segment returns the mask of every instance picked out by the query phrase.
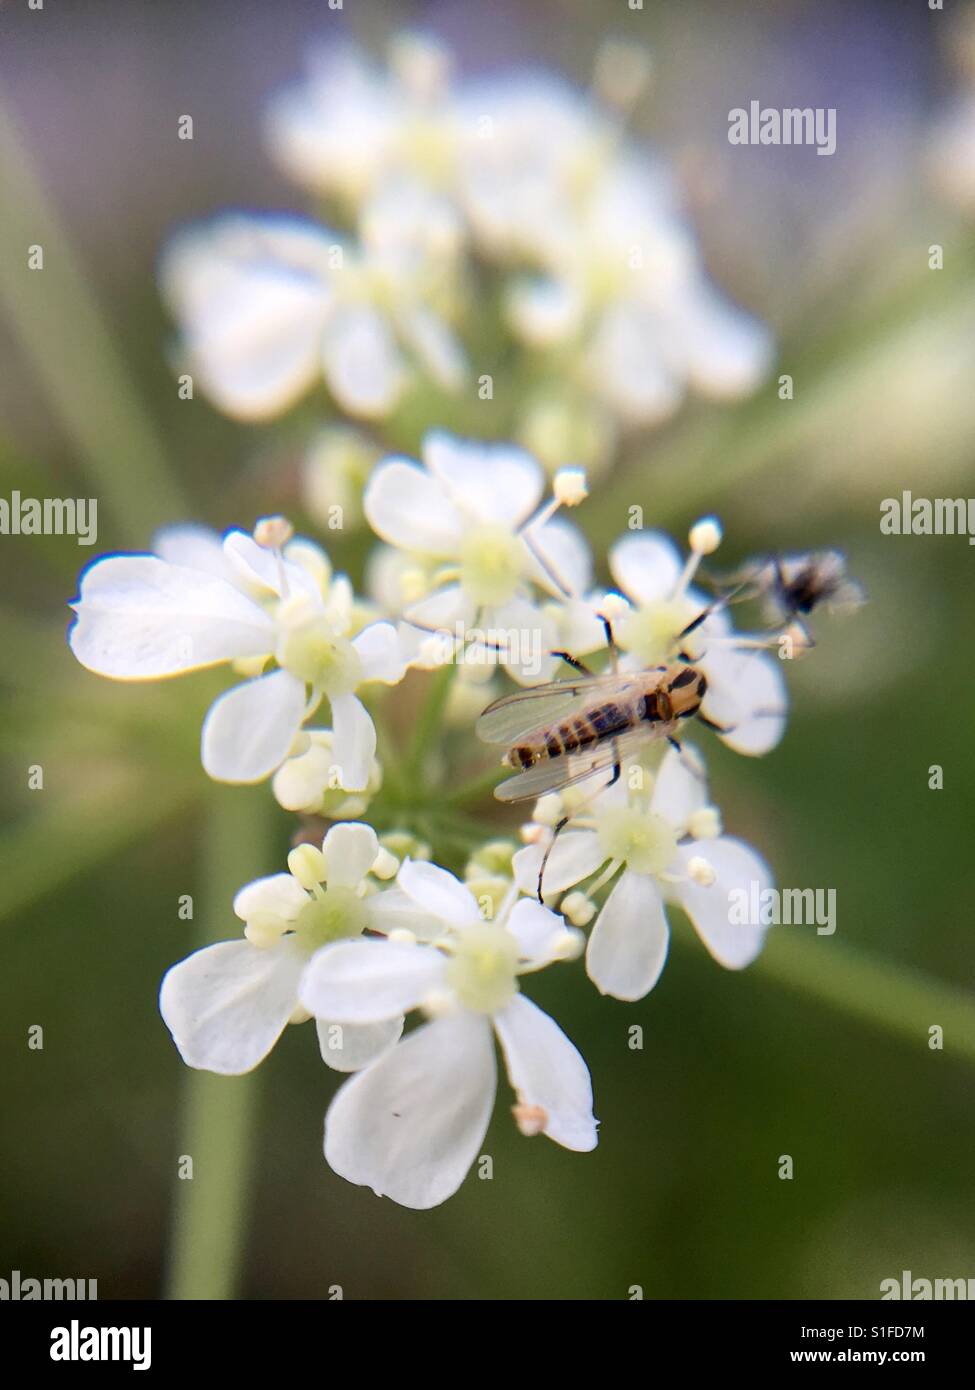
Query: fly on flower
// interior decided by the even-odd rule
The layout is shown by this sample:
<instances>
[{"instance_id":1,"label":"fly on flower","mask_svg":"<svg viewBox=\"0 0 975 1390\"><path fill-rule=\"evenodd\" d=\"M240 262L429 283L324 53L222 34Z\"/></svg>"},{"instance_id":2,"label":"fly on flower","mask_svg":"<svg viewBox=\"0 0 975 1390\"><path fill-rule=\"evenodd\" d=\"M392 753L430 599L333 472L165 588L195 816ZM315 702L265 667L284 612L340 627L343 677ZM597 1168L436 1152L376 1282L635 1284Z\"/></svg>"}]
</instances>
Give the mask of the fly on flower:
<instances>
[{"instance_id":1,"label":"fly on flower","mask_svg":"<svg viewBox=\"0 0 975 1390\"><path fill-rule=\"evenodd\" d=\"M862 586L847 575L845 557L838 549L753 558L733 574L726 576L722 582L747 599L757 597L763 600L771 624L778 627L796 623L807 645L812 645L812 637L804 620L820 607L830 611L851 610L861 605L866 597Z\"/></svg>"},{"instance_id":2,"label":"fly on flower","mask_svg":"<svg viewBox=\"0 0 975 1390\"><path fill-rule=\"evenodd\" d=\"M521 801L566 788L607 770L611 774L600 791L618 782L624 765L648 742L665 738L679 753L681 721L693 717L719 732L728 731L705 716L701 707L707 691L707 677L696 665L677 662L634 672L619 672L611 623L603 617L610 654L610 671L596 675L566 652L553 653L577 669L578 677L529 688L495 701L481 715L475 730L484 742L509 746L502 762L516 772L494 789L497 800ZM688 636L712 612L711 606L689 623L680 636ZM540 867L537 890L540 902L547 855ZM555 827L552 845L568 816Z\"/></svg>"},{"instance_id":3,"label":"fly on flower","mask_svg":"<svg viewBox=\"0 0 975 1390\"><path fill-rule=\"evenodd\" d=\"M483 742L510 745L502 762L517 771L494 789L496 798L505 801L520 801L565 788L611 767L613 782L618 778L624 760L647 741L663 737L678 748L679 721L695 715L709 723L699 711L708 685L703 673L691 665L676 664L636 673L585 674L573 681L558 681L521 691L494 702L482 713L476 729Z\"/></svg>"}]
</instances>

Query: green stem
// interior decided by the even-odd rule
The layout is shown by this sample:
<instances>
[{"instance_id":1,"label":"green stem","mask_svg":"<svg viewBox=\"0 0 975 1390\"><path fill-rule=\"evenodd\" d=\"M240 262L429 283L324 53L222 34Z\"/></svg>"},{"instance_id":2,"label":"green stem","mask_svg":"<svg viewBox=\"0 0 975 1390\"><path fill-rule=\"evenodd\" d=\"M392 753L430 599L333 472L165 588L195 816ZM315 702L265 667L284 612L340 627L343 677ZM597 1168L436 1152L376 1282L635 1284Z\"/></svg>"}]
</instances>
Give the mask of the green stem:
<instances>
[{"instance_id":1,"label":"green stem","mask_svg":"<svg viewBox=\"0 0 975 1390\"><path fill-rule=\"evenodd\" d=\"M499 782L503 772L502 768L496 766L472 778L454 791L444 795L438 799L439 806L443 808L461 806L469 802L478 800L492 793Z\"/></svg>"},{"instance_id":2,"label":"green stem","mask_svg":"<svg viewBox=\"0 0 975 1390\"><path fill-rule=\"evenodd\" d=\"M179 1141L179 1160L192 1159L192 1178L176 1177L166 1296L175 1300L227 1300L239 1295L241 1262L246 1240L247 1212L254 1168L257 1091L255 1074L230 1078L188 1069L184 1081L183 1116ZM204 835L203 858L204 887L197 942L198 947L232 934L231 900L239 888L258 873L268 858L268 790L218 787L211 793Z\"/></svg>"},{"instance_id":3,"label":"green stem","mask_svg":"<svg viewBox=\"0 0 975 1390\"><path fill-rule=\"evenodd\" d=\"M424 771L427 758L430 751L443 729L443 717L451 685L456 669L452 663L439 668L433 675L427 697L420 709L408 751L404 760L404 783L414 794L425 785Z\"/></svg>"},{"instance_id":4,"label":"green stem","mask_svg":"<svg viewBox=\"0 0 975 1390\"><path fill-rule=\"evenodd\" d=\"M0 184L5 188L0 226L0 297L18 340L76 448L95 492L105 497L120 535L132 544L142 544L159 522L188 514L181 491L169 472L163 447L133 391L121 352L105 323L83 266L78 262L57 213L34 172L26 144L11 113L0 98ZM43 269L28 268L28 249L35 245L43 248Z\"/></svg>"},{"instance_id":5,"label":"green stem","mask_svg":"<svg viewBox=\"0 0 975 1390\"><path fill-rule=\"evenodd\" d=\"M929 1029L935 1024L943 1028L945 1053L975 1063L975 998L967 991L903 965L876 959L856 948L828 940L809 940L772 930L764 953L753 967L757 973L802 993L805 997L818 999L851 1017L906 1040L917 1047L928 1048Z\"/></svg>"},{"instance_id":6,"label":"green stem","mask_svg":"<svg viewBox=\"0 0 975 1390\"><path fill-rule=\"evenodd\" d=\"M54 798L44 809L0 835L0 920L20 913L35 901L70 882L73 877L121 855L122 851L178 814L184 814L197 797L197 789L185 779L156 779L148 786L144 778L129 778L122 786L117 781L98 794L87 790L80 796Z\"/></svg>"}]
</instances>

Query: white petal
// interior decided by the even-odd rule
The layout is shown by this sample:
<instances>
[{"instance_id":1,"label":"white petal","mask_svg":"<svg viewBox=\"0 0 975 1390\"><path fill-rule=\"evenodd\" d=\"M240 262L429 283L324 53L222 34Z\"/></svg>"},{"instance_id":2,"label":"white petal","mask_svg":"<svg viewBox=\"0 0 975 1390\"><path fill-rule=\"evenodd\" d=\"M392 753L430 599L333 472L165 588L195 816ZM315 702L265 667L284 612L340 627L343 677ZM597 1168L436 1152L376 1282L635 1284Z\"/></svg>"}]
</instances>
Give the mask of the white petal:
<instances>
[{"instance_id":1,"label":"white petal","mask_svg":"<svg viewBox=\"0 0 975 1390\"><path fill-rule=\"evenodd\" d=\"M356 417L374 418L383 416L395 406L404 383L400 354L385 317L373 309L363 306L347 306L330 315L322 341L322 357L325 375L331 392L343 410Z\"/></svg>"},{"instance_id":2,"label":"white petal","mask_svg":"<svg viewBox=\"0 0 975 1390\"><path fill-rule=\"evenodd\" d=\"M318 1019L316 1024L322 1058L331 1069L343 1072L357 1071L373 1062L399 1040L402 1033L404 1019L400 1017L376 1023L364 1024L339 1023Z\"/></svg>"},{"instance_id":3,"label":"white petal","mask_svg":"<svg viewBox=\"0 0 975 1390\"><path fill-rule=\"evenodd\" d=\"M154 535L152 547L154 553L169 564L200 570L212 575L229 581L231 577L224 556L222 539L218 532L201 525L187 524L164 527Z\"/></svg>"},{"instance_id":4,"label":"white petal","mask_svg":"<svg viewBox=\"0 0 975 1390\"><path fill-rule=\"evenodd\" d=\"M644 426L656 423L670 415L681 401L682 387L665 360L659 325L651 314L630 305L623 305L607 312L595 332L587 359L591 380L608 402L633 426Z\"/></svg>"},{"instance_id":5,"label":"white petal","mask_svg":"<svg viewBox=\"0 0 975 1390\"><path fill-rule=\"evenodd\" d=\"M684 869L689 858L698 855L706 859L717 873L716 882L706 888L690 881L680 884L678 898L708 950L718 962L730 969L740 969L753 961L763 948L767 927L749 919L751 898L771 888L773 881L771 872L764 860L747 844L733 838L721 837L703 844L685 844L678 848L678 860ZM739 923L739 903L745 906L746 923Z\"/></svg>"},{"instance_id":6,"label":"white petal","mask_svg":"<svg viewBox=\"0 0 975 1390\"><path fill-rule=\"evenodd\" d=\"M397 876L397 883L420 908L452 926L471 924L482 920L477 901L468 888L449 872L431 863L406 859L402 865Z\"/></svg>"},{"instance_id":7,"label":"white petal","mask_svg":"<svg viewBox=\"0 0 975 1390\"><path fill-rule=\"evenodd\" d=\"M770 367L774 346L772 335L763 324L722 299L706 283L702 283L695 294L684 298L681 307L683 347L689 379L700 391L720 400L736 399L757 389Z\"/></svg>"},{"instance_id":8,"label":"white petal","mask_svg":"<svg viewBox=\"0 0 975 1390\"><path fill-rule=\"evenodd\" d=\"M342 788L349 791L364 791L368 784L369 772L376 750L376 731L371 717L360 700L352 694L330 697L333 727L333 751L338 779Z\"/></svg>"},{"instance_id":9,"label":"white petal","mask_svg":"<svg viewBox=\"0 0 975 1390\"><path fill-rule=\"evenodd\" d=\"M274 552L257 544L253 537L239 530L231 530L223 540L223 549L227 568L244 588L259 598L283 595L282 579L288 593L303 592L320 604L321 593L312 576L298 565L285 561L279 561Z\"/></svg>"},{"instance_id":10,"label":"white petal","mask_svg":"<svg viewBox=\"0 0 975 1390\"><path fill-rule=\"evenodd\" d=\"M405 609L404 617L407 630L400 638L407 647L416 643L419 650L426 650L427 639L433 632L445 634L447 638L436 650L449 655L461 647L461 642L473 628L477 614L477 604L468 598L459 584L449 584Z\"/></svg>"},{"instance_id":11,"label":"white petal","mask_svg":"<svg viewBox=\"0 0 975 1390\"><path fill-rule=\"evenodd\" d=\"M558 647L576 656L606 650L606 637L604 625L597 615L602 609L606 592L601 590L589 594L585 598L568 600L558 605L549 605L547 611L553 614L558 630Z\"/></svg>"},{"instance_id":12,"label":"white petal","mask_svg":"<svg viewBox=\"0 0 975 1390\"><path fill-rule=\"evenodd\" d=\"M325 1127L325 1157L335 1172L356 1184L365 1185L407 1207L424 1210L441 1204L459 1188L482 1144L493 1107L496 1087L496 1072L490 1027L485 1017L463 1013L423 1026L341 1087L328 1110Z\"/></svg>"},{"instance_id":13,"label":"white petal","mask_svg":"<svg viewBox=\"0 0 975 1390\"><path fill-rule=\"evenodd\" d=\"M548 277L525 277L516 281L509 287L506 297L506 314L516 335L533 347L547 347L564 340L578 330L585 307L584 298L576 286L565 280L558 280Z\"/></svg>"},{"instance_id":14,"label":"white petal","mask_svg":"<svg viewBox=\"0 0 975 1390\"><path fill-rule=\"evenodd\" d=\"M554 663L550 655L556 643L557 631L550 615L527 599L516 597L503 605L483 610L477 630L483 633L487 641L501 648L497 658L514 680L526 685L537 684L548 678L554 668Z\"/></svg>"},{"instance_id":15,"label":"white petal","mask_svg":"<svg viewBox=\"0 0 975 1390\"><path fill-rule=\"evenodd\" d=\"M333 825L325 836L323 845L328 885L355 888L370 870L379 852L379 843L375 832L370 826L360 823L347 822Z\"/></svg>"},{"instance_id":16,"label":"white petal","mask_svg":"<svg viewBox=\"0 0 975 1390\"><path fill-rule=\"evenodd\" d=\"M541 526L531 528L530 533L534 549L530 548L529 571L534 582L547 591L564 598L566 594L578 597L587 591L592 581L592 561L588 544L579 529L570 522L558 517ZM540 554L544 563L538 562Z\"/></svg>"},{"instance_id":17,"label":"white petal","mask_svg":"<svg viewBox=\"0 0 975 1390\"><path fill-rule=\"evenodd\" d=\"M338 941L315 953L308 965L300 987L301 1004L316 1017L345 1022L372 1023L398 1017L417 1007L430 993L443 985L445 957L433 948L422 944L412 945L379 940Z\"/></svg>"},{"instance_id":18,"label":"white petal","mask_svg":"<svg viewBox=\"0 0 975 1390\"><path fill-rule=\"evenodd\" d=\"M257 782L270 775L283 762L300 727L305 706L304 685L287 671L278 670L235 687L218 698L211 707L204 722L202 734L202 762L207 773L216 780L234 783Z\"/></svg>"},{"instance_id":19,"label":"white petal","mask_svg":"<svg viewBox=\"0 0 975 1390\"><path fill-rule=\"evenodd\" d=\"M543 887L544 894L561 892L593 874L605 861L605 856L600 846L597 834L591 830L576 830L566 829L559 833L546 864ZM545 845L531 845L516 852L512 861L515 880L522 892L536 894L538 876L545 850Z\"/></svg>"},{"instance_id":20,"label":"white petal","mask_svg":"<svg viewBox=\"0 0 975 1390\"><path fill-rule=\"evenodd\" d=\"M377 680L393 685L402 679L406 669L406 661L396 628L389 622L376 622L367 626L354 638L352 643L361 662L363 680Z\"/></svg>"},{"instance_id":21,"label":"white petal","mask_svg":"<svg viewBox=\"0 0 975 1390\"><path fill-rule=\"evenodd\" d=\"M677 548L666 534L655 532L638 532L623 537L610 548L609 565L614 579L627 596L639 604L647 604L671 598L683 567Z\"/></svg>"},{"instance_id":22,"label":"white petal","mask_svg":"<svg viewBox=\"0 0 975 1390\"><path fill-rule=\"evenodd\" d=\"M363 503L365 514L372 528L380 538L400 548L446 558L458 554L464 525L461 513L448 497L443 486L423 468L401 459L392 459L378 465L374 470L365 489Z\"/></svg>"},{"instance_id":23,"label":"white petal","mask_svg":"<svg viewBox=\"0 0 975 1390\"><path fill-rule=\"evenodd\" d=\"M568 929L563 917L532 900L522 899L514 905L505 925L518 941L519 960L536 968L540 967L560 958L560 949L565 940Z\"/></svg>"},{"instance_id":24,"label":"white petal","mask_svg":"<svg viewBox=\"0 0 975 1390\"><path fill-rule=\"evenodd\" d=\"M685 830L693 814L708 804L707 785L700 756L695 749L684 743L681 753L672 748L665 754L657 773L650 804L650 811L661 816L677 831Z\"/></svg>"},{"instance_id":25,"label":"white petal","mask_svg":"<svg viewBox=\"0 0 975 1390\"><path fill-rule=\"evenodd\" d=\"M287 939L268 949L258 949L245 940L224 942L201 949L167 971L160 990L160 1012L184 1061L190 1066L232 1076L251 1070L268 1054L288 1022L297 1002L297 986L306 957Z\"/></svg>"},{"instance_id":26,"label":"white petal","mask_svg":"<svg viewBox=\"0 0 975 1390\"><path fill-rule=\"evenodd\" d=\"M332 293L323 280L270 259L262 264L227 267L205 306L192 318L184 321L189 351L206 391L223 411L246 420L268 419L284 410L308 389L319 374L319 347Z\"/></svg>"},{"instance_id":27,"label":"white petal","mask_svg":"<svg viewBox=\"0 0 975 1390\"><path fill-rule=\"evenodd\" d=\"M258 879L244 886L236 895L233 902L233 912L246 923L258 914L271 913L287 921L293 920L309 900L308 895L291 873L279 873Z\"/></svg>"},{"instance_id":28,"label":"white petal","mask_svg":"<svg viewBox=\"0 0 975 1390\"><path fill-rule=\"evenodd\" d=\"M401 889L394 886L371 895L365 901L371 930L385 934L400 930L410 931L418 940L435 940L444 933L445 927L443 921L422 908Z\"/></svg>"},{"instance_id":29,"label":"white petal","mask_svg":"<svg viewBox=\"0 0 975 1390\"><path fill-rule=\"evenodd\" d=\"M777 745L784 733L787 715L788 695L780 660L764 654L711 645L699 663L707 675L708 688L703 707L709 719L729 729L721 740L737 752L755 756L764 754Z\"/></svg>"},{"instance_id":30,"label":"white petal","mask_svg":"<svg viewBox=\"0 0 975 1390\"><path fill-rule=\"evenodd\" d=\"M640 999L654 987L666 962L669 940L669 931L663 903L653 878L626 870L614 887L598 916L590 936L586 956L586 971L601 993L629 1001Z\"/></svg>"},{"instance_id":31,"label":"white petal","mask_svg":"<svg viewBox=\"0 0 975 1390\"><path fill-rule=\"evenodd\" d=\"M493 1020L504 1052L509 1078L521 1104L540 1107L546 1114L543 1132L567 1149L582 1152L592 1151L597 1145L596 1121L592 1112L592 1088L588 1068L576 1048L552 1019L523 995L518 994L504 1009L494 1015Z\"/></svg>"},{"instance_id":32,"label":"white petal","mask_svg":"<svg viewBox=\"0 0 975 1390\"><path fill-rule=\"evenodd\" d=\"M401 331L418 356L429 375L446 391L457 392L463 384L468 365L461 345L444 320L424 308L418 308L400 318Z\"/></svg>"},{"instance_id":33,"label":"white petal","mask_svg":"<svg viewBox=\"0 0 975 1390\"><path fill-rule=\"evenodd\" d=\"M423 459L430 471L444 486L448 495L467 516L480 522L506 523L514 527L528 518L538 505L544 485L544 475L540 465L530 454L512 445L475 442L458 438L441 431L432 431L425 436L422 448Z\"/></svg>"},{"instance_id":34,"label":"white petal","mask_svg":"<svg viewBox=\"0 0 975 1390\"><path fill-rule=\"evenodd\" d=\"M347 576L339 574L332 579L328 589L327 597L324 602L323 611L325 618L335 631L341 634L347 634L352 628L355 594L351 582Z\"/></svg>"},{"instance_id":35,"label":"white petal","mask_svg":"<svg viewBox=\"0 0 975 1390\"><path fill-rule=\"evenodd\" d=\"M76 622L69 635L70 647L81 664L98 673L120 679L148 679L172 675L240 657L258 655L274 649L274 625L261 609L227 582L198 570L172 565L154 556L113 556L97 561L82 575Z\"/></svg>"}]
</instances>

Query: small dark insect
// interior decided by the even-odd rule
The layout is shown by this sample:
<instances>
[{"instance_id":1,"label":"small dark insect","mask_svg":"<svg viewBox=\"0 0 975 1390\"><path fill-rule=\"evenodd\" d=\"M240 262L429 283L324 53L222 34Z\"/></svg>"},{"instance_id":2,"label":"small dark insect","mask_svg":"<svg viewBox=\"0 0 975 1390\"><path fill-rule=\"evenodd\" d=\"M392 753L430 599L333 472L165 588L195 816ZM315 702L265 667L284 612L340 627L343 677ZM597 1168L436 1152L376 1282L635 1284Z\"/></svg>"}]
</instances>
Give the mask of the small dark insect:
<instances>
[{"instance_id":1,"label":"small dark insect","mask_svg":"<svg viewBox=\"0 0 975 1390\"><path fill-rule=\"evenodd\" d=\"M768 624L775 628L797 622L811 646L812 639L805 621L816 609L823 608L829 611L850 610L865 602L863 587L847 575L844 555L835 549L755 558L748 561L739 570L716 581L721 588L733 588L738 598L760 598L764 605Z\"/></svg>"}]
</instances>

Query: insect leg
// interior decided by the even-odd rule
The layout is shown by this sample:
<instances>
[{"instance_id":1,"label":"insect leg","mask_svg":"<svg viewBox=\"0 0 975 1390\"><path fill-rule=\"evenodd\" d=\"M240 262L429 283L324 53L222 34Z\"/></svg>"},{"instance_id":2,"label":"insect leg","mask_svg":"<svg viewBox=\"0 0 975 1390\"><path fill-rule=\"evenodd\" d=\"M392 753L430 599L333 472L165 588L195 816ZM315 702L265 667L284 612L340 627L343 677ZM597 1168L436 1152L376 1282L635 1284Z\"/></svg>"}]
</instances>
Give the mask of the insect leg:
<instances>
[{"instance_id":1,"label":"insect leg","mask_svg":"<svg viewBox=\"0 0 975 1390\"><path fill-rule=\"evenodd\" d=\"M559 659L563 661L582 674L589 676L594 673L585 664L565 651L559 650L555 650L550 653L551 657Z\"/></svg>"},{"instance_id":2,"label":"insect leg","mask_svg":"<svg viewBox=\"0 0 975 1390\"><path fill-rule=\"evenodd\" d=\"M572 814L562 817L557 823L554 828L552 837L545 851L540 865L537 883L536 894L538 902L544 906L543 893L543 879L548 860L559 834L583 805L592 800L599 794L613 786L619 780L622 770L622 764L619 758L618 747L614 739L614 749L616 757L609 780L593 792Z\"/></svg>"},{"instance_id":3,"label":"insect leg","mask_svg":"<svg viewBox=\"0 0 975 1390\"><path fill-rule=\"evenodd\" d=\"M704 726L719 734L726 734L734 731L736 725L722 725L715 722L699 711L698 710L697 718Z\"/></svg>"},{"instance_id":4,"label":"insect leg","mask_svg":"<svg viewBox=\"0 0 975 1390\"><path fill-rule=\"evenodd\" d=\"M744 583L740 583L732 589L726 592L710 603L688 624L676 635L678 642L695 631L713 613L718 611L727 606L744 587Z\"/></svg>"},{"instance_id":5,"label":"insect leg","mask_svg":"<svg viewBox=\"0 0 975 1390\"><path fill-rule=\"evenodd\" d=\"M616 641L611 621L605 614L597 614L599 620L603 626L606 638L611 670L615 673L618 669L619 650Z\"/></svg>"},{"instance_id":6,"label":"insect leg","mask_svg":"<svg viewBox=\"0 0 975 1390\"><path fill-rule=\"evenodd\" d=\"M788 585L782 565L782 558L780 554L776 553L773 558L777 590L777 596L783 607L788 610L790 606L788 591Z\"/></svg>"},{"instance_id":7,"label":"insect leg","mask_svg":"<svg viewBox=\"0 0 975 1390\"><path fill-rule=\"evenodd\" d=\"M442 637L451 639L456 652L458 642L467 639L458 639L457 634L446 628L438 627L415 620L404 616L403 621L416 629ZM482 646L487 650L499 653L505 652L508 648L503 644L480 641L475 645Z\"/></svg>"}]
</instances>

